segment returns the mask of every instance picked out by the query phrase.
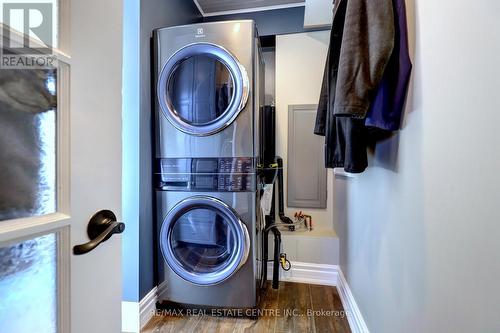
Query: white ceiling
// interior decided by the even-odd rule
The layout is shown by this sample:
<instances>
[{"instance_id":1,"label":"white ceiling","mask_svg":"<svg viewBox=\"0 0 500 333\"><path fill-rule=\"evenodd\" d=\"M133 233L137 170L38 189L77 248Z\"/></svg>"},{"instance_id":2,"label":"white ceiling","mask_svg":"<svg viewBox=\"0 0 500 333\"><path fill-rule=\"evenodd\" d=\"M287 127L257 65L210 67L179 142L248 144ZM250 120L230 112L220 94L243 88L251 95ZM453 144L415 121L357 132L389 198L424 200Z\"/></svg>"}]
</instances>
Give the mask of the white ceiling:
<instances>
[{"instance_id":1,"label":"white ceiling","mask_svg":"<svg viewBox=\"0 0 500 333\"><path fill-rule=\"evenodd\" d=\"M283 8L303 6L305 5L305 0L193 0L203 16L210 16L248 12Z\"/></svg>"}]
</instances>

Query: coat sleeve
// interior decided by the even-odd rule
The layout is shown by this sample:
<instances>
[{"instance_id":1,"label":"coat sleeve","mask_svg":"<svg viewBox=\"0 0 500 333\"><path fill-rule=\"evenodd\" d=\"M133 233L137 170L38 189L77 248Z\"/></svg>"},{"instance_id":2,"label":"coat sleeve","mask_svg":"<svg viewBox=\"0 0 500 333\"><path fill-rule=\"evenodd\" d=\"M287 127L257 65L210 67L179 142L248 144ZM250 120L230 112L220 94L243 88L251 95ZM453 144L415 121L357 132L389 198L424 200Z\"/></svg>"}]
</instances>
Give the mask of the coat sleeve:
<instances>
[{"instance_id":1,"label":"coat sleeve","mask_svg":"<svg viewBox=\"0 0 500 333\"><path fill-rule=\"evenodd\" d=\"M392 0L348 0L346 14L339 65L334 106L334 115L339 116L349 116L355 118L365 118L372 100L393 50L395 34L394 17L394 10Z\"/></svg>"},{"instance_id":2,"label":"coat sleeve","mask_svg":"<svg viewBox=\"0 0 500 333\"><path fill-rule=\"evenodd\" d=\"M314 130L314 134L318 135L325 136L326 121L326 117L328 110L328 106L329 96L328 91L329 83L328 85L329 75L329 55L330 51L329 49L327 57L323 76L323 80L320 93L320 97L317 111L315 125Z\"/></svg>"}]
</instances>

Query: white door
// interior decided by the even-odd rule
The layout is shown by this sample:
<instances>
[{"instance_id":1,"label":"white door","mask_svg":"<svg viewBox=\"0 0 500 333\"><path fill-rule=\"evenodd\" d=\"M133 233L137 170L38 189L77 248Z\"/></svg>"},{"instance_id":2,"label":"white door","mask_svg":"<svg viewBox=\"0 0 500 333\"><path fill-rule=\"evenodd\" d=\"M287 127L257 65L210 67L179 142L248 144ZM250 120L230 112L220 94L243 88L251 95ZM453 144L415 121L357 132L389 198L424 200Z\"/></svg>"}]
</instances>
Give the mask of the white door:
<instances>
[{"instance_id":1,"label":"white door","mask_svg":"<svg viewBox=\"0 0 500 333\"><path fill-rule=\"evenodd\" d=\"M58 63L55 70L0 68L0 332L16 333L35 332L109 333L121 331L121 233L124 225L112 224L114 235L94 248L91 244L78 250L89 253L74 255L74 247L90 241L87 231L90 218L97 212L105 209L114 212L119 222L121 217L121 141L122 0L89 0L81 1L53 0L51 6L56 29L52 40ZM27 7L19 6L20 1L10 1L14 6L5 7L6 0L0 0L4 20L6 10L12 11L10 24L22 32L27 26L32 47L46 36L39 27L48 13L36 5L41 1L26 1ZM13 48L27 41L12 31L8 44ZM107 228L113 221L109 218L106 223L98 233Z\"/></svg>"}]
</instances>

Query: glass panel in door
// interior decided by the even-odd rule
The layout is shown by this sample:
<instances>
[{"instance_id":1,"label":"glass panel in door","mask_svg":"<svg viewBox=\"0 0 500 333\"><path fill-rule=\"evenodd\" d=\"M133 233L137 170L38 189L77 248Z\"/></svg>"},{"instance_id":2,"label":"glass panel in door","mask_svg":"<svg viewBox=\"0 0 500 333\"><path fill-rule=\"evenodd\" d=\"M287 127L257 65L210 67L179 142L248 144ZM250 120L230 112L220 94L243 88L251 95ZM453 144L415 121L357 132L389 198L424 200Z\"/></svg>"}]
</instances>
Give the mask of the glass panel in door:
<instances>
[{"instance_id":1,"label":"glass panel in door","mask_svg":"<svg viewBox=\"0 0 500 333\"><path fill-rule=\"evenodd\" d=\"M58 304L57 289L58 282L57 273L57 234L49 234L43 236L9 245L0 247L0 328L1 332L18 333L26 332L53 333L57 332L57 308Z\"/></svg>"},{"instance_id":2,"label":"glass panel in door","mask_svg":"<svg viewBox=\"0 0 500 333\"><path fill-rule=\"evenodd\" d=\"M61 234L68 231L64 227L67 216L57 213L58 181L57 177L58 165L57 147L58 119L58 69L0 69L0 247L0 331L12 333L37 332L50 333L61 331L61 316L60 301L66 296L59 288L61 281L61 266L59 254ZM58 224L58 227L50 227L51 223Z\"/></svg>"},{"instance_id":3,"label":"glass panel in door","mask_svg":"<svg viewBox=\"0 0 500 333\"><path fill-rule=\"evenodd\" d=\"M18 218L48 214L56 211L56 111L57 105L56 82L56 70L40 69L1 69L0 92L0 221Z\"/></svg>"}]
</instances>

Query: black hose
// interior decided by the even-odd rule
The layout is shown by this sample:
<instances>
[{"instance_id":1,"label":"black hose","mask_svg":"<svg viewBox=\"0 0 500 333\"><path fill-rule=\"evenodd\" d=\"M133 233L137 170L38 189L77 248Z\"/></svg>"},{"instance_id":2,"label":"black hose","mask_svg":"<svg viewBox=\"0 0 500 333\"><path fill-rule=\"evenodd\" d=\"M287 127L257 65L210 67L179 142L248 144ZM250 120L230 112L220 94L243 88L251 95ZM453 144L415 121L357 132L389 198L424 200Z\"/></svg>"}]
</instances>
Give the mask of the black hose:
<instances>
[{"instance_id":1,"label":"black hose","mask_svg":"<svg viewBox=\"0 0 500 333\"><path fill-rule=\"evenodd\" d=\"M281 157L277 157L278 171L278 183L279 189L278 193L279 199L278 197L279 211L279 216L284 215L284 193L283 168L283 161Z\"/></svg>"},{"instance_id":2,"label":"black hose","mask_svg":"<svg viewBox=\"0 0 500 333\"><path fill-rule=\"evenodd\" d=\"M274 236L274 254L273 269L273 273L272 288L274 289L278 289L279 287L279 268L280 258L281 238L281 234L277 227L276 227L269 229L273 232Z\"/></svg>"},{"instance_id":3,"label":"black hose","mask_svg":"<svg viewBox=\"0 0 500 333\"><path fill-rule=\"evenodd\" d=\"M262 257L263 257L262 264L262 273L261 288L263 288L267 280L267 275L268 253L268 241L269 229L265 227L262 233L263 254ZM270 224L272 224L271 217L269 216L265 216L265 224L266 226Z\"/></svg>"},{"instance_id":4,"label":"black hose","mask_svg":"<svg viewBox=\"0 0 500 333\"><path fill-rule=\"evenodd\" d=\"M262 280L263 282L267 281L267 274L268 252L268 239L269 231L272 231L274 236L274 251L273 268L272 289L279 289L279 272L281 241L281 234L279 230L276 225L272 226L273 220L271 216L266 216L266 225L270 225L263 230L263 257L262 264L263 276Z\"/></svg>"},{"instance_id":5,"label":"black hose","mask_svg":"<svg viewBox=\"0 0 500 333\"><path fill-rule=\"evenodd\" d=\"M262 231L263 243L263 255L262 266L263 274L261 274L263 281L267 281L268 246L268 239L269 231L272 231L274 236L274 251L273 270L272 289L279 289L280 254L281 244L281 234L276 223L275 216L275 195L276 187L278 187L278 215L282 223L288 225L289 230L295 230L294 222L284 214L284 200L283 161L281 157L277 157L276 161L277 163L277 170L278 174L275 183L278 183L273 187L273 191L270 214L265 216L265 226Z\"/></svg>"},{"instance_id":6,"label":"black hose","mask_svg":"<svg viewBox=\"0 0 500 333\"><path fill-rule=\"evenodd\" d=\"M278 194L278 214L281 221L285 224L293 224L293 221L285 215L284 210L284 193L283 166L283 159L280 157L277 158L278 170L278 187L279 185ZM295 230L295 226L289 226L289 231L293 231Z\"/></svg>"}]
</instances>

